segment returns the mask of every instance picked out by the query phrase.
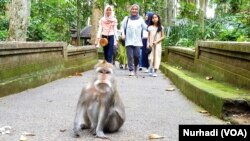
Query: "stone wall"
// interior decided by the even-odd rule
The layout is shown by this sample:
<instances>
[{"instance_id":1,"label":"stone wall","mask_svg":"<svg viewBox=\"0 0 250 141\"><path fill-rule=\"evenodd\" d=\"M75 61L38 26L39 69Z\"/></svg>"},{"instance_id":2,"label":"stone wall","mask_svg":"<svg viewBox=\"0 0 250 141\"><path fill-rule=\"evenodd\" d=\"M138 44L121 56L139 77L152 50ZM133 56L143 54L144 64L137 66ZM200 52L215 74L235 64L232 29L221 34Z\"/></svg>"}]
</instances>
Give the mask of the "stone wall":
<instances>
[{"instance_id":1,"label":"stone wall","mask_svg":"<svg viewBox=\"0 0 250 141\"><path fill-rule=\"evenodd\" d=\"M165 54L164 59L169 64L178 68L182 68L206 76L212 76L214 80L225 82L236 86L250 89L250 43L229 42L211 41L199 41L194 51L194 49L179 47L167 47L164 53Z\"/></svg>"},{"instance_id":2,"label":"stone wall","mask_svg":"<svg viewBox=\"0 0 250 141\"><path fill-rule=\"evenodd\" d=\"M165 61L169 64L178 68L181 68L189 70L194 71L194 64L195 54L195 50L191 48L185 48L181 47L173 46L165 49L164 56L163 55L164 61Z\"/></svg>"},{"instance_id":3,"label":"stone wall","mask_svg":"<svg viewBox=\"0 0 250 141\"><path fill-rule=\"evenodd\" d=\"M26 89L39 86L57 79L72 75L76 72L80 72L88 70L93 68L93 65L97 63L97 53L95 48L90 46L82 47L67 47L67 44L63 42L0 42L0 97L22 91Z\"/></svg>"},{"instance_id":4,"label":"stone wall","mask_svg":"<svg viewBox=\"0 0 250 141\"><path fill-rule=\"evenodd\" d=\"M196 53L195 66L197 72L203 75L210 76L211 76L216 80L227 82L237 86L240 87L250 88L250 43L238 42L225 42L199 41L196 49Z\"/></svg>"}]
</instances>

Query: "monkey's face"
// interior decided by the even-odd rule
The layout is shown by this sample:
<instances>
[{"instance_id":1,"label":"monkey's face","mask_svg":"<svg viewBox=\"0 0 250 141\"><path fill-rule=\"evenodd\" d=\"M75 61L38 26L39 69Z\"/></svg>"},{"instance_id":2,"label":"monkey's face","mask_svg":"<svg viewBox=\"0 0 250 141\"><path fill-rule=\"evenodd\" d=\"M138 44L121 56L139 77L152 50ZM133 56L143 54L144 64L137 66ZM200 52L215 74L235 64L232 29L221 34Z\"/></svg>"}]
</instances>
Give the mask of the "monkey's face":
<instances>
[{"instance_id":1,"label":"monkey's face","mask_svg":"<svg viewBox=\"0 0 250 141\"><path fill-rule=\"evenodd\" d=\"M111 89L109 88L112 88L113 74L113 70L111 68L101 67L97 67L96 72L97 77L96 78L94 84L96 89L103 92Z\"/></svg>"}]
</instances>

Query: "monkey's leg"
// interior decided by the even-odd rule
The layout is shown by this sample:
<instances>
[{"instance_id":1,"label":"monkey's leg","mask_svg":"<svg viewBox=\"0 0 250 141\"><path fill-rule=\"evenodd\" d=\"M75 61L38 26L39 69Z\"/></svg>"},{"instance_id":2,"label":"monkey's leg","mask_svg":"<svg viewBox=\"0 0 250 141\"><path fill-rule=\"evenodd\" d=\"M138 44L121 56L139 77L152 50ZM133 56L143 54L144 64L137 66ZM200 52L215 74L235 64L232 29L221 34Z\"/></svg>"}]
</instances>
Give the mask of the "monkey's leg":
<instances>
[{"instance_id":1,"label":"monkey's leg","mask_svg":"<svg viewBox=\"0 0 250 141\"><path fill-rule=\"evenodd\" d=\"M105 124L104 131L107 132L114 132L118 131L121 126L123 125L124 121L120 116L117 111L113 110L115 109L113 107L109 114L107 123Z\"/></svg>"}]
</instances>

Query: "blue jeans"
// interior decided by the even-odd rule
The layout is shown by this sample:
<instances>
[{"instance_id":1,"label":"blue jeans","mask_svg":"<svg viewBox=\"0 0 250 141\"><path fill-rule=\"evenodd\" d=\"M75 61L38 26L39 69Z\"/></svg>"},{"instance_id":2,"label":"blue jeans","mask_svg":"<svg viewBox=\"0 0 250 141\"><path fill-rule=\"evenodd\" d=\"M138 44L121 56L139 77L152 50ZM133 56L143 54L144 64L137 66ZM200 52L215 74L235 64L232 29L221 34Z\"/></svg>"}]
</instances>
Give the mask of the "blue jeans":
<instances>
[{"instance_id":1,"label":"blue jeans","mask_svg":"<svg viewBox=\"0 0 250 141\"><path fill-rule=\"evenodd\" d=\"M104 58L107 62L112 63L113 59L113 55L114 53L113 49L114 45L114 35L106 36L102 35L102 37L107 37L108 39L108 44L107 45L103 47Z\"/></svg>"},{"instance_id":2,"label":"blue jeans","mask_svg":"<svg viewBox=\"0 0 250 141\"><path fill-rule=\"evenodd\" d=\"M139 62L140 51L140 47L134 46L126 46L126 49L128 61L128 65L129 71L137 71L137 67Z\"/></svg>"}]
</instances>

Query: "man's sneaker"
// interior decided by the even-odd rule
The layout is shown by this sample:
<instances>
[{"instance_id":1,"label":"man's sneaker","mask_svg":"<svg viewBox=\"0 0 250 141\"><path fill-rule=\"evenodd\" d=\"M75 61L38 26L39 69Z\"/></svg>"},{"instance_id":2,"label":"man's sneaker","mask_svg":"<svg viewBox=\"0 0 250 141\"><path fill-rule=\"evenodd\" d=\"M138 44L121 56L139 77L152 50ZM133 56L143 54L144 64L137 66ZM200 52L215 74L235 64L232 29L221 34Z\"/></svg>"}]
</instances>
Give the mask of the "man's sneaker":
<instances>
[{"instance_id":1,"label":"man's sneaker","mask_svg":"<svg viewBox=\"0 0 250 141\"><path fill-rule=\"evenodd\" d=\"M133 71L130 71L129 76L134 76L135 75Z\"/></svg>"},{"instance_id":2,"label":"man's sneaker","mask_svg":"<svg viewBox=\"0 0 250 141\"><path fill-rule=\"evenodd\" d=\"M157 77L157 74L155 73L152 74L153 77Z\"/></svg>"},{"instance_id":3,"label":"man's sneaker","mask_svg":"<svg viewBox=\"0 0 250 141\"><path fill-rule=\"evenodd\" d=\"M142 71L142 67L139 67L139 71Z\"/></svg>"}]
</instances>

